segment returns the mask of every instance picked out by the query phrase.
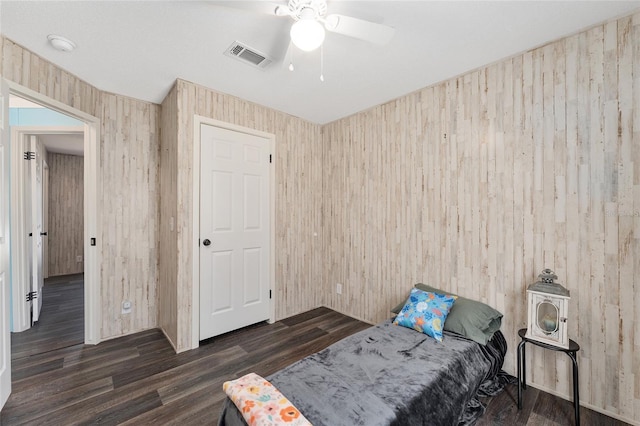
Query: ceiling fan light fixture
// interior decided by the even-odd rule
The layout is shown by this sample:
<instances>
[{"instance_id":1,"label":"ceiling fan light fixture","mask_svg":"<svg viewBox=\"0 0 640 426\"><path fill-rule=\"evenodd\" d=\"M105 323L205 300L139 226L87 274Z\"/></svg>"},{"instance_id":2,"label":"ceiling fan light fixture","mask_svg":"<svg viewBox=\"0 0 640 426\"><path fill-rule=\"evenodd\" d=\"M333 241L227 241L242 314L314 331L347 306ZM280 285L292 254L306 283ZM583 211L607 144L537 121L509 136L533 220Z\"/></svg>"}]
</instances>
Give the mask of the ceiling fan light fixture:
<instances>
[{"instance_id":1,"label":"ceiling fan light fixture","mask_svg":"<svg viewBox=\"0 0 640 426\"><path fill-rule=\"evenodd\" d=\"M316 19L305 19L303 18L294 23L291 28L290 33L291 39L295 46L304 51L313 51L322 45L325 37L325 31L322 25Z\"/></svg>"}]
</instances>

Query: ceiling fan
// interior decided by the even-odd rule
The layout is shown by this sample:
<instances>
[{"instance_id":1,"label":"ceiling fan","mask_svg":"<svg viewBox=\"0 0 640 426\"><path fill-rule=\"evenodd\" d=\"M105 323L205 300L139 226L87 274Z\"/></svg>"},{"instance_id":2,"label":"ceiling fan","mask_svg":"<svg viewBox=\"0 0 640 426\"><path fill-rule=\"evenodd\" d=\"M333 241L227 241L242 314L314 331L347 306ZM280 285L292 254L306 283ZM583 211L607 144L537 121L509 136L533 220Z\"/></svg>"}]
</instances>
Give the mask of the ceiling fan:
<instances>
[{"instance_id":1,"label":"ceiling fan","mask_svg":"<svg viewBox=\"0 0 640 426\"><path fill-rule=\"evenodd\" d=\"M341 34L380 45L384 45L388 43L395 33L395 29L386 25L338 14L327 14L327 0L290 0L285 4L274 4L272 10L274 15L282 17L289 17L296 21L292 26L290 32L291 40L295 46L305 51L313 51L322 45L325 35L325 29L330 32Z\"/></svg>"}]
</instances>

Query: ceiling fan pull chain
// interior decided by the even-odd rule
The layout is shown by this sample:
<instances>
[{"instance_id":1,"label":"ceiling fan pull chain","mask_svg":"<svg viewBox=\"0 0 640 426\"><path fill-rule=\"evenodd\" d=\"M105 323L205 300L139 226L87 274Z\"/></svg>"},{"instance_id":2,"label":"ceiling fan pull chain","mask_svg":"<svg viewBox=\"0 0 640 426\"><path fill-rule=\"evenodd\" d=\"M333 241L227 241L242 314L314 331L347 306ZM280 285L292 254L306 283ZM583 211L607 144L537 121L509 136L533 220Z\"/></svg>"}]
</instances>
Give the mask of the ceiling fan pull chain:
<instances>
[{"instance_id":1,"label":"ceiling fan pull chain","mask_svg":"<svg viewBox=\"0 0 640 426\"><path fill-rule=\"evenodd\" d=\"M323 45L321 45L320 48L320 81L323 82L324 82L323 68Z\"/></svg>"},{"instance_id":2,"label":"ceiling fan pull chain","mask_svg":"<svg viewBox=\"0 0 640 426\"><path fill-rule=\"evenodd\" d=\"M293 58L293 50L291 44L293 43L290 41L288 50L289 56L289 62L290 62L288 67L289 71L294 71Z\"/></svg>"}]
</instances>

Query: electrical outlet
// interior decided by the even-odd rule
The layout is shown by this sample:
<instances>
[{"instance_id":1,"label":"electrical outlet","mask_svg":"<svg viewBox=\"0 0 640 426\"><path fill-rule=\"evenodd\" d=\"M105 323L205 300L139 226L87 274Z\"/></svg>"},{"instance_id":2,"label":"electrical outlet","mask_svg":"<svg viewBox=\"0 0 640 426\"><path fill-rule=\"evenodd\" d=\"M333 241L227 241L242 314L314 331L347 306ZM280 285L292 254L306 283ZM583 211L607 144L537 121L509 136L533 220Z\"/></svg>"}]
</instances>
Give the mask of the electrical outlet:
<instances>
[{"instance_id":1,"label":"electrical outlet","mask_svg":"<svg viewBox=\"0 0 640 426\"><path fill-rule=\"evenodd\" d=\"M81 263L83 260L83 256L81 255L77 255L76 257L76 261L77 263Z\"/></svg>"},{"instance_id":2,"label":"electrical outlet","mask_svg":"<svg viewBox=\"0 0 640 426\"><path fill-rule=\"evenodd\" d=\"M336 293L338 294L342 294L342 285L341 283L337 283L336 286Z\"/></svg>"},{"instance_id":3,"label":"electrical outlet","mask_svg":"<svg viewBox=\"0 0 640 426\"><path fill-rule=\"evenodd\" d=\"M132 309L132 303L129 301L123 301L122 306L122 314L127 314L131 313Z\"/></svg>"}]
</instances>

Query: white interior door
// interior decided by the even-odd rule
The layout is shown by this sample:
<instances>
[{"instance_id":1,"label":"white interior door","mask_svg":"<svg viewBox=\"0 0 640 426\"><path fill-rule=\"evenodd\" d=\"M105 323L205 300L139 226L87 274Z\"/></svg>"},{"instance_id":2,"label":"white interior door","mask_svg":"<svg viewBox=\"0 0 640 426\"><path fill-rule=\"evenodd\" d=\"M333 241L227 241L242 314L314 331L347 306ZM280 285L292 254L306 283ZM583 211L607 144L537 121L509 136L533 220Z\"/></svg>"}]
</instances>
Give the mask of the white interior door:
<instances>
[{"instance_id":1,"label":"white interior door","mask_svg":"<svg viewBox=\"0 0 640 426\"><path fill-rule=\"evenodd\" d=\"M43 241L44 232L43 189L43 174L45 150L43 145L39 140L37 136L33 135L30 138L31 152L35 152L35 158L30 161L31 165L31 211L25 210L25 214L31 214L32 222L32 236L31 241L32 257L32 273L31 292L33 296L32 311L32 321L36 323L39 319L43 301L43 287L44 283L43 272L43 258L44 254Z\"/></svg>"},{"instance_id":2,"label":"white interior door","mask_svg":"<svg viewBox=\"0 0 640 426\"><path fill-rule=\"evenodd\" d=\"M31 303L28 298L32 285L32 264L30 260L32 256L32 238L28 235L33 233L31 226L30 200L31 194L31 161L25 160L25 151L30 151L30 136L16 131L14 126L11 135L11 201L10 205L11 225L11 237L10 241L11 251L11 277L10 284L11 288L13 316L11 332L20 332L31 328Z\"/></svg>"},{"instance_id":3,"label":"white interior door","mask_svg":"<svg viewBox=\"0 0 640 426\"><path fill-rule=\"evenodd\" d=\"M29 323L27 328L34 324L33 315L34 307L32 291L33 291L33 265L34 261L33 236L34 231L32 210L33 198L33 183L32 181L33 173L32 169L33 161L23 161L24 166L22 170L23 174L23 207L22 214L24 218L24 232L15 238L23 238L22 248L24 261L25 280L24 285L27 290L24 297L27 302L27 312L29 315ZM22 151L27 152L31 150L31 136L26 135L23 139ZM21 294L18 294L19 299Z\"/></svg>"},{"instance_id":4,"label":"white interior door","mask_svg":"<svg viewBox=\"0 0 640 426\"><path fill-rule=\"evenodd\" d=\"M9 89L5 80L0 76L0 204L0 408L1 410L8 398L11 391L11 356L10 333L10 315L9 276L9 183L10 179L9 170L9 153L8 146L9 136L8 107L9 97Z\"/></svg>"},{"instance_id":5,"label":"white interior door","mask_svg":"<svg viewBox=\"0 0 640 426\"><path fill-rule=\"evenodd\" d=\"M266 138L203 124L201 128L200 189L200 340L269 319L270 315L270 197L269 160L270 140Z\"/></svg>"}]
</instances>

